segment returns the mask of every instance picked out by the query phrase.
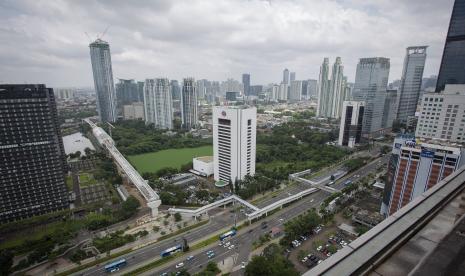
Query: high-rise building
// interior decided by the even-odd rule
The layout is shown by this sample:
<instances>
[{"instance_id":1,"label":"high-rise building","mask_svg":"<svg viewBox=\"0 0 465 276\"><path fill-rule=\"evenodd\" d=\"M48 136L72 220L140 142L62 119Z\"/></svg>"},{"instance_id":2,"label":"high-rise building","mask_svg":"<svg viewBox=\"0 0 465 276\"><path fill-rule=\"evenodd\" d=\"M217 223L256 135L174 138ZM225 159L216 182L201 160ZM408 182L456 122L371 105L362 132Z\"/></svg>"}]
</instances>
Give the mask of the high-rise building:
<instances>
[{"instance_id":1,"label":"high-rise building","mask_svg":"<svg viewBox=\"0 0 465 276\"><path fill-rule=\"evenodd\" d=\"M318 81L313 79L309 79L308 81L307 90L307 99L317 99L318 97Z\"/></svg>"},{"instance_id":2,"label":"high-rise building","mask_svg":"<svg viewBox=\"0 0 465 276\"><path fill-rule=\"evenodd\" d=\"M329 79L329 59L325 57L322 65L320 69L319 92L317 114L317 116L321 117L332 118L339 118L341 114L342 104L345 99L346 85L346 80L343 75L343 68L341 58L337 57L334 63L332 68L331 79Z\"/></svg>"},{"instance_id":3,"label":"high-rise building","mask_svg":"<svg viewBox=\"0 0 465 276\"><path fill-rule=\"evenodd\" d=\"M373 58L361 58L357 66L355 82L352 97L354 101L365 101L365 112L363 126L363 134L370 136L376 136L378 131L382 130L382 121L387 84L389 75L390 62L388 58L378 57Z\"/></svg>"},{"instance_id":4,"label":"high-rise building","mask_svg":"<svg viewBox=\"0 0 465 276\"><path fill-rule=\"evenodd\" d=\"M287 101L288 99L288 84L282 83L281 85L280 83L279 89L278 100L281 101Z\"/></svg>"},{"instance_id":5,"label":"high-rise building","mask_svg":"<svg viewBox=\"0 0 465 276\"><path fill-rule=\"evenodd\" d=\"M249 96L251 91L250 90L250 74L242 74L242 81L244 92L244 96Z\"/></svg>"},{"instance_id":6,"label":"high-rise building","mask_svg":"<svg viewBox=\"0 0 465 276\"><path fill-rule=\"evenodd\" d=\"M242 180L247 175L255 175L256 145L256 113L257 111L255 107L234 106L215 106L213 109L213 131L214 165L214 179L218 182L218 186L227 184L231 181L233 183L237 180Z\"/></svg>"},{"instance_id":7,"label":"high-rise building","mask_svg":"<svg viewBox=\"0 0 465 276\"><path fill-rule=\"evenodd\" d=\"M170 86L172 98L174 100L180 100L181 98L181 89L178 81L176 80L171 80L170 82Z\"/></svg>"},{"instance_id":8,"label":"high-rise building","mask_svg":"<svg viewBox=\"0 0 465 276\"><path fill-rule=\"evenodd\" d=\"M145 120L144 107L144 103L142 102L134 102L126 106L125 104L123 107L123 116L124 120Z\"/></svg>"},{"instance_id":9,"label":"high-rise building","mask_svg":"<svg viewBox=\"0 0 465 276\"><path fill-rule=\"evenodd\" d=\"M329 117L330 111L328 110L330 106L329 87L330 86L329 79L329 59L325 57L322 66L321 64L318 85L318 97L317 116L320 117Z\"/></svg>"},{"instance_id":10,"label":"high-rise building","mask_svg":"<svg viewBox=\"0 0 465 276\"><path fill-rule=\"evenodd\" d=\"M225 96L226 92L239 92L243 91L243 87L242 83L234 79L230 78L225 81L222 82L220 86L221 91L221 95Z\"/></svg>"},{"instance_id":11,"label":"high-rise building","mask_svg":"<svg viewBox=\"0 0 465 276\"><path fill-rule=\"evenodd\" d=\"M298 102L302 100L303 86L303 81L297 80L293 80L295 81L291 81L290 87L289 98L288 100L291 102Z\"/></svg>"},{"instance_id":12,"label":"high-rise building","mask_svg":"<svg viewBox=\"0 0 465 276\"><path fill-rule=\"evenodd\" d=\"M192 77L183 79L183 84L181 94L181 109L182 127L186 129L191 129L196 127L198 123L198 98L196 89L195 85L195 81Z\"/></svg>"},{"instance_id":13,"label":"high-rise building","mask_svg":"<svg viewBox=\"0 0 465 276\"><path fill-rule=\"evenodd\" d=\"M110 49L109 44L101 39L98 39L89 45L95 87L97 102L97 106L99 117L102 122L115 122L117 119L117 115L116 110L117 102L113 79L111 60Z\"/></svg>"},{"instance_id":14,"label":"high-rise building","mask_svg":"<svg viewBox=\"0 0 465 276\"><path fill-rule=\"evenodd\" d=\"M249 91L249 95L255 96L259 96L263 91L263 86L261 85L252 85L251 87L250 85Z\"/></svg>"},{"instance_id":15,"label":"high-rise building","mask_svg":"<svg viewBox=\"0 0 465 276\"><path fill-rule=\"evenodd\" d=\"M436 92L439 92L444 90L446 84L465 84L465 30L464 26L465 18L465 0L455 0L444 48L440 69L437 81Z\"/></svg>"},{"instance_id":16,"label":"high-rise building","mask_svg":"<svg viewBox=\"0 0 465 276\"><path fill-rule=\"evenodd\" d=\"M271 87L271 91L270 100L277 102L279 99L280 89L280 85L276 85L276 84Z\"/></svg>"},{"instance_id":17,"label":"high-rise building","mask_svg":"<svg viewBox=\"0 0 465 276\"><path fill-rule=\"evenodd\" d=\"M296 80L296 73L294 72L290 72L289 77L289 83L291 83L291 82Z\"/></svg>"},{"instance_id":18,"label":"high-rise building","mask_svg":"<svg viewBox=\"0 0 465 276\"><path fill-rule=\"evenodd\" d=\"M339 134L338 145L351 147L351 148L360 143L361 139L362 131L362 125L364 113L364 102L350 101L344 101L342 111Z\"/></svg>"},{"instance_id":19,"label":"high-rise building","mask_svg":"<svg viewBox=\"0 0 465 276\"><path fill-rule=\"evenodd\" d=\"M143 102L144 100L144 88L145 82L143 81L138 81L137 84L137 102Z\"/></svg>"},{"instance_id":20,"label":"high-rise building","mask_svg":"<svg viewBox=\"0 0 465 276\"><path fill-rule=\"evenodd\" d=\"M139 101L138 92L138 84L133 80L132 79L128 80L123 79L119 79L119 81L116 85L116 87L117 107L120 113L118 114L123 114L123 106L125 105L129 105L134 102L138 102Z\"/></svg>"},{"instance_id":21,"label":"high-rise building","mask_svg":"<svg viewBox=\"0 0 465 276\"><path fill-rule=\"evenodd\" d=\"M387 89L386 92L383 115L382 120L382 128L391 128L395 119L397 114L398 96L398 90L396 89Z\"/></svg>"},{"instance_id":22,"label":"high-rise building","mask_svg":"<svg viewBox=\"0 0 465 276\"><path fill-rule=\"evenodd\" d=\"M283 79L282 83L289 85L287 84L291 83L289 81L289 71L286 67L283 71Z\"/></svg>"},{"instance_id":23,"label":"high-rise building","mask_svg":"<svg viewBox=\"0 0 465 276\"><path fill-rule=\"evenodd\" d=\"M422 80L426 57L426 50L427 46L413 46L406 49L406 55L404 59L403 69L399 91L399 99L396 119L400 122L406 123L409 116L414 116L417 106L420 94Z\"/></svg>"},{"instance_id":24,"label":"high-rise building","mask_svg":"<svg viewBox=\"0 0 465 276\"><path fill-rule=\"evenodd\" d=\"M393 145L392 152L388 167L388 179L384 191L383 203L381 207L381 213L388 216L395 212L451 174L465 163L465 149L456 145L451 145L447 142L435 143L431 141L421 142L415 141L413 136L407 136L403 135L396 138Z\"/></svg>"},{"instance_id":25,"label":"high-rise building","mask_svg":"<svg viewBox=\"0 0 465 276\"><path fill-rule=\"evenodd\" d=\"M330 97L329 102L331 106L329 107L330 109L329 117L334 118L339 118L341 114L342 105L345 98L345 83L346 79L343 76L343 68L341 58L337 57L332 69L332 73L329 88L329 93Z\"/></svg>"},{"instance_id":26,"label":"high-rise building","mask_svg":"<svg viewBox=\"0 0 465 276\"><path fill-rule=\"evenodd\" d=\"M168 78L157 78L155 79L147 79L145 82L144 94L145 116L145 120L147 124L154 124L155 128L166 129L173 129L173 111L172 96L170 90L170 84Z\"/></svg>"},{"instance_id":27,"label":"high-rise building","mask_svg":"<svg viewBox=\"0 0 465 276\"><path fill-rule=\"evenodd\" d=\"M42 84L34 85L30 84L8 85L0 85L0 219L0 223L5 223L68 208L69 204L67 188L65 184L66 158L58 120L55 100L53 90Z\"/></svg>"},{"instance_id":28,"label":"high-rise building","mask_svg":"<svg viewBox=\"0 0 465 276\"><path fill-rule=\"evenodd\" d=\"M446 140L452 142L465 142L465 84L447 84L444 91L440 93L426 93L424 94L421 102L416 133L417 137Z\"/></svg>"},{"instance_id":29,"label":"high-rise building","mask_svg":"<svg viewBox=\"0 0 465 276\"><path fill-rule=\"evenodd\" d=\"M62 88L60 89L56 89L55 93L56 97L56 98L64 100L70 100L74 98L75 96L75 90L67 88Z\"/></svg>"}]
</instances>

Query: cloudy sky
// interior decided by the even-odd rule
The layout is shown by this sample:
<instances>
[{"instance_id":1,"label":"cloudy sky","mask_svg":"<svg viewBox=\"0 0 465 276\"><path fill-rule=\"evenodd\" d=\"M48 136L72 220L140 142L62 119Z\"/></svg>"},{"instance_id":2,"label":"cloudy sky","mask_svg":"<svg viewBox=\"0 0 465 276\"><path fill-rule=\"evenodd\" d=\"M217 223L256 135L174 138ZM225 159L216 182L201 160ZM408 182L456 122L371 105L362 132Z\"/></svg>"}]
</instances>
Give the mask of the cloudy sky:
<instances>
[{"instance_id":1,"label":"cloudy sky","mask_svg":"<svg viewBox=\"0 0 465 276\"><path fill-rule=\"evenodd\" d=\"M453 0L265 0L145 0L137 1L115 0L101 1L81 0L77 1L53 0L0 0L0 83L44 83L51 87L68 86L93 86L92 74L88 46L89 42L110 26L103 39L109 42L111 47L114 78L129 78L142 79L162 76L174 79L190 76L215 80L223 80L229 77L240 79L243 72L251 73L251 84L264 84L281 81L284 67L297 72L297 79L318 78L319 67L324 57L329 57L332 64L336 56L341 56L350 82L354 80L356 63L360 57L384 56L391 59L390 80L400 78L406 46L429 45L425 71L425 76L437 74L452 7Z\"/></svg>"}]
</instances>

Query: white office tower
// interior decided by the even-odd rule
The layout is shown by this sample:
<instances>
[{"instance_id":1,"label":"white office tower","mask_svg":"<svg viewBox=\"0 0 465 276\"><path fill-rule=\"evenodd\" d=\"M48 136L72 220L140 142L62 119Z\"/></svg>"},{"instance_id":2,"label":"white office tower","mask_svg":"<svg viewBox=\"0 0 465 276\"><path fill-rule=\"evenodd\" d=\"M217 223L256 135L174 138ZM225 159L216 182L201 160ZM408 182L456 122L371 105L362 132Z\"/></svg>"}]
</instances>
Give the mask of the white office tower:
<instances>
[{"instance_id":1,"label":"white office tower","mask_svg":"<svg viewBox=\"0 0 465 276\"><path fill-rule=\"evenodd\" d=\"M117 119L116 106L117 104L112 72L110 49L109 44L101 39L97 39L97 40L89 44L94 81L97 103L97 108L99 117L102 122L115 122Z\"/></svg>"},{"instance_id":2,"label":"white office tower","mask_svg":"<svg viewBox=\"0 0 465 276\"><path fill-rule=\"evenodd\" d=\"M169 79L159 78L157 79L146 79L144 86L144 94L145 124L153 124L156 128L163 129L173 129L173 100L170 91L170 84Z\"/></svg>"},{"instance_id":3,"label":"white office tower","mask_svg":"<svg viewBox=\"0 0 465 276\"><path fill-rule=\"evenodd\" d=\"M390 63L389 58L377 57L372 58L361 58L357 66L354 88L352 94L353 101L365 101L365 109L363 127L363 134L370 137L378 136L382 128L382 121L385 101L387 84L389 75Z\"/></svg>"},{"instance_id":4,"label":"white office tower","mask_svg":"<svg viewBox=\"0 0 465 276\"><path fill-rule=\"evenodd\" d=\"M416 132L416 137L434 139L446 140L453 143L457 142L461 143L465 142L465 84L446 84L445 89L439 93L425 93L422 99Z\"/></svg>"},{"instance_id":5,"label":"white office tower","mask_svg":"<svg viewBox=\"0 0 465 276\"><path fill-rule=\"evenodd\" d=\"M347 146L351 148L360 143L362 135L362 125L364 113L364 109L365 103L357 101L344 101L343 103L339 134L338 145Z\"/></svg>"},{"instance_id":6,"label":"white office tower","mask_svg":"<svg viewBox=\"0 0 465 276\"><path fill-rule=\"evenodd\" d=\"M288 99L288 84L282 83L281 85L280 83L279 89L278 100L281 101L287 101Z\"/></svg>"},{"instance_id":7,"label":"white office tower","mask_svg":"<svg viewBox=\"0 0 465 276\"><path fill-rule=\"evenodd\" d=\"M255 107L235 106L215 106L213 109L213 123L214 169L214 178L217 182L217 186L227 185L230 180L233 184L236 180L241 180L247 175L255 175L256 145L256 124L257 110Z\"/></svg>"},{"instance_id":8,"label":"white office tower","mask_svg":"<svg viewBox=\"0 0 465 276\"><path fill-rule=\"evenodd\" d=\"M182 127L185 129L191 129L196 127L198 123L198 106L197 91L195 86L195 82L193 78L183 78L183 83L181 95L181 107Z\"/></svg>"},{"instance_id":9,"label":"white office tower","mask_svg":"<svg viewBox=\"0 0 465 276\"><path fill-rule=\"evenodd\" d=\"M302 100L303 85L303 81L297 80L293 80L290 85L289 100L289 101L294 103Z\"/></svg>"},{"instance_id":10,"label":"white office tower","mask_svg":"<svg viewBox=\"0 0 465 276\"><path fill-rule=\"evenodd\" d=\"M331 104L330 108L329 117L334 118L339 118L341 115L342 104L345 99L345 83L343 75L343 68L341 58L337 57L332 69L332 74L330 83L329 92L330 97L329 102Z\"/></svg>"},{"instance_id":11,"label":"white office tower","mask_svg":"<svg viewBox=\"0 0 465 276\"><path fill-rule=\"evenodd\" d=\"M414 116L416 111L420 93L426 57L426 50L427 46L415 46L406 48L406 55L404 60L403 69L399 91L399 99L396 119L403 123L406 123L409 116Z\"/></svg>"},{"instance_id":12,"label":"white office tower","mask_svg":"<svg viewBox=\"0 0 465 276\"><path fill-rule=\"evenodd\" d=\"M277 102L279 98L279 96L280 86L278 85L273 85L271 88L271 94L270 99L273 101Z\"/></svg>"},{"instance_id":13,"label":"white office tower","mask_svg":"<svg viewBox=\"0 0 465 276\"><path fill-rule=\"evenodd\" d=\"M330 105L329 102L330 102L329 93L329 60L328 58L324 58L323 64L320 68L320 72L318 84L318 97L317 116L320 117L329 117L329 113L330 114L328 109Z\"/></svg>"}]
</instances>

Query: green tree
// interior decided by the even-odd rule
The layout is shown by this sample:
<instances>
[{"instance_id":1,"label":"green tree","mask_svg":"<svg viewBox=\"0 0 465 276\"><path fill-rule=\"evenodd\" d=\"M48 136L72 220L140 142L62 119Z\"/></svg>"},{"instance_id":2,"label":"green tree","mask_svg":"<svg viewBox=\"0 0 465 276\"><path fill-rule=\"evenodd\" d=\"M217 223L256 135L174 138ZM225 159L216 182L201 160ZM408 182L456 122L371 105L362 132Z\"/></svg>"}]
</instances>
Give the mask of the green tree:
<instances>
[{"instance_id":1,"label":"green tree","mask_svg":"<svg viewBox=\"0 0 465 276\"><path fill-rule=\"evenodd\" d=\"M176 222L178 222L182 220L182 217L180 213L178 212L174 214L174 218Z\"/></svg>"},{"instance_id":2,"label":"green tree","mask_svg":"<svg viewBox=\"0 0 465 276\"><path fill-rule=\"evenodd\" d=\"M288 276L300 275L293 265L289 260L285 259L280 250L278 249L276 244L272 244L264 249L264 254L261 256L254 256L247 266L246 265L245 275L250 276L263 276L261 275L279 276L284 275Z\"/></svg>"}]
</instances>

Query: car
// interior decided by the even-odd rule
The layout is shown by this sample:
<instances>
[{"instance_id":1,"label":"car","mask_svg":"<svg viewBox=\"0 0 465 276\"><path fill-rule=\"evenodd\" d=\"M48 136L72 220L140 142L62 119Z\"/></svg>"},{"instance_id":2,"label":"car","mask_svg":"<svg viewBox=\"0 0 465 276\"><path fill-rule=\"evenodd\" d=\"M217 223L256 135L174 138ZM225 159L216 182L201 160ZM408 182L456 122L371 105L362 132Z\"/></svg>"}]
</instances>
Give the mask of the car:
<instances>
[{"instance_id":1,"label":"car","mask_svg":"<svg viewBox=\"0 0 465 276\"><path fill-rule=\"evenodd\" d=\"M308 239L304 236L300 236L301 239L305 241L306 240Z\"/></svg>"},{"instance_id":2,"label":"car","mask_svg":"<svg viewBox=\"0 0 465 276\"><path fill-rule=\"evenodd\" d=\"M161 276L166 276L170 275L166 272L165 272L160 275Z\"/></svg>"},{"instance_id":3,"label":"car","mask_svg":"<svg viewBox=\"0 0 465 276\"><path fill-rule=\"evenodd\" d=\"M317 264L318 263L319 265L322 261L323 260L318 260Z\"/></svg>"},{"instance_id":4,"label":"car","mask_svg":"<svg viewBox=\"0 0 465 276\"><path fill-rule=\"evenodd\" d=\"M241 268L244 269L246 267L247 263L243 261L241 264Z\"/></svg>"},{"instance_id":5,"label":"car","mask_svg":"<svg viewBox=\"0 0 465 276\"><path fill-rule=\"evenodd\" d=\"M284 220L283 218L280 218L279 221L280 222L282 223Z\"/></svg>"},{"instance_id":6,"label":"car","mask_svg":"<svg viewBox=\"0 0 465 276\"><path fill-rule=\"evenodd\" d=\"M308 259L309 258L305 257L300 261L303 263L307 261Z\"/></svg>"},{"instance_id":7,"label":"car","mask_svg":"<svg viewBox=\"0 0 465 276\"><path fill-rule=\"evenodd\" d=\"M327 254L326 252L326 256L329 257L332 255L329 251Z\"/></svg>"},{"instance_id":8,"label":"car","mask_svg":"<svg viewBox=\"0 0 465 276\"><path fill-rule=\"evenodd\" d=\"M235 245L233 244L229 246L228 249L231 249L229 250L234 249Z\"/></svg>"},{"instance_id":9,"label":"car","mask_svg":"<svg viewBox=\"0 0 465 276\"><path fill-rule=\"evenodd\" d=\"M320 251L322 250L323 246L319 245L321 246L318 246L317 250Z\"/></svg>"},{"instance_id":10,"label":"car","mask_svg":"<svg viewBox=\"0 0 465 276\"><path fill-rule=\"evenodd\" d=\"M206 252L206 255L214 254L214 251L212 250L210 250Z\"/></svg>"},{"instance_id":11,"label":"car","mask_svg":"<svg viewBox=\"0 0 465 276\"><path fill-rule=\"evenodd\" d=\"M226 248L230 246L231 244L232 243L228 242L224 244L225 249Z\"/></svg>"},{"instance_id":12,"label":"car","mask_svg":"<svg viewBox=\"0 0 465 276\"><path fill-rule=\"evenodd\" d=\"M184 264L182 261L180 264L179 262L176 266L176 268L180 268L184 266Z\"/></svg>"},{"instance_id":13,"label":"car","mask_svg":"<svg viewBox=\"0 0 465 276\"><path fill-rule=\"evenodd\" d=\"M187 261L191 261L194 257L195 256L191 255L186 258Z\"/></svg>"},{"instance_id":14,"label":"car","mask_svg":"<svg viewBox=\"0 0 465 276\"><path fill-rule=\"evenodd\" d=\"M207 257L210 259L214 257L215 257L215 253L211 253L213 254L209 254Z\"/></svg>"}]
</instances>

